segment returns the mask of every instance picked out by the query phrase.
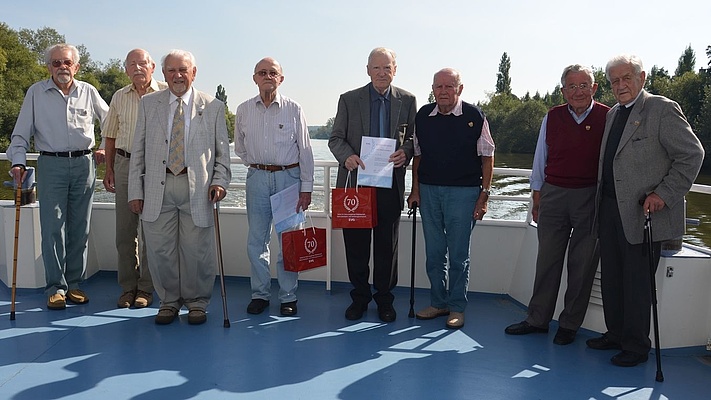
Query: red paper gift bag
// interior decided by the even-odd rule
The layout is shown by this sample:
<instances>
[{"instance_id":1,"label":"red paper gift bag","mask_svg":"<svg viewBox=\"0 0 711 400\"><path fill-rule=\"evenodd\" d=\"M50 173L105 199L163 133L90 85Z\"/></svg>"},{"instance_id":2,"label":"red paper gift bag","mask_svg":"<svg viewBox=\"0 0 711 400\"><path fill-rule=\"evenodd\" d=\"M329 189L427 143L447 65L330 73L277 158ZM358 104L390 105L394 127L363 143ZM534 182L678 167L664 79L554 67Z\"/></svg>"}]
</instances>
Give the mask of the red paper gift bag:
<instances>
[{"instance_id":1,"label":"red paper gift bag","mask_svg":"<svg viewBox=\"0 0 711 400\"><path fill-rule=\"evenodd\" d=\"M327 265L327 252L326 229L311 227L304 229L282 232L282 251L284 266L285 271L297 272L311 269Z\"/></svg>"},{"instance_id":2,"label":"red paper gift bag","mask_svg":"<svg viewBox=\"0 0 711 400\"><path fill-rule=\"evenodd\" d=\"M377 226L377 218L376 189L369 187L361 187L359 188L338 188L332 189L332 228L372 228Z\"/></svg>"}]
</instances>

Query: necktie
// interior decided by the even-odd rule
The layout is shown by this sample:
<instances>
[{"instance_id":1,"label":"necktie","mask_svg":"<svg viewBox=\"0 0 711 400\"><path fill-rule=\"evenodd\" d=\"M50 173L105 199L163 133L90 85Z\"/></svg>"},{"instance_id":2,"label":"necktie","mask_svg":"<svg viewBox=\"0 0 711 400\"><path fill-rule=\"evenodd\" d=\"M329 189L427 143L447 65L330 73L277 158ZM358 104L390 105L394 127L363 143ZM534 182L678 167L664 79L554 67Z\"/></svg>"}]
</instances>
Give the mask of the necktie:
<instances>
[{"instance_id":1,"label":"necktie","mask_svg":"<svg viewBox=\"0 0 711 400\"><path fill-rule=\"evenodd\" d=\"M178 175L185 167L184 160L184 147L185 125L183 114L183 106L182 99L178 97L178 105L174 114L171 132L171 138L168 164L171 171L174 175Z\"/></svg>"},{"instance_id":2,"label":"necktie","mask_svg":"<svg viewBox=\"0 0 711 400\"><path fill-rule=\"evenodd\" d=\"M379 113L379 135L381 138L390 137L387 133L386 124L386 107L385 98L381 96L379 99L380 100Z\"/></svg>"}]
</instances>

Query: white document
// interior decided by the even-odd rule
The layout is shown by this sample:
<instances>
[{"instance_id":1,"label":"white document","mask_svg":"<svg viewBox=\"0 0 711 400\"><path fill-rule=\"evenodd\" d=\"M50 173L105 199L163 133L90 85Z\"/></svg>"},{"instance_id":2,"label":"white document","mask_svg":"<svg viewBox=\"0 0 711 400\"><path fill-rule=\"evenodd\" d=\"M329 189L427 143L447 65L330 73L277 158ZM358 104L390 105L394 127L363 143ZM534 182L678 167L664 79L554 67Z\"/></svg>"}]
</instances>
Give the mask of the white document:
<instances>
[{"instance_id":1,"label":"white document","mask_svg":"<svg viewBox=\"0 0 711 400\"><path fill-rule=\"evenodd\" d=\"M388 161L391 154L395 153L396 144L396 140L389 138L367 137L367 136L362 137L360 158L365 165L365 169L358 170L358 185L388 188L392 188L392 183L394 167L394 163Z\"/></svg>"},{"instance_id":2,"label":"white document","mask_svg":"<svg viewBox=\"0 0 711 400\"><path fill-rule=\"evenodd\" d=\"M299 191L300 183L296 183L277 193L270 196L271 207L276 231L280 233L305 222L305 216L303 211L297 213L296 210L300 193Z\"/></svg>"}]
</instances>

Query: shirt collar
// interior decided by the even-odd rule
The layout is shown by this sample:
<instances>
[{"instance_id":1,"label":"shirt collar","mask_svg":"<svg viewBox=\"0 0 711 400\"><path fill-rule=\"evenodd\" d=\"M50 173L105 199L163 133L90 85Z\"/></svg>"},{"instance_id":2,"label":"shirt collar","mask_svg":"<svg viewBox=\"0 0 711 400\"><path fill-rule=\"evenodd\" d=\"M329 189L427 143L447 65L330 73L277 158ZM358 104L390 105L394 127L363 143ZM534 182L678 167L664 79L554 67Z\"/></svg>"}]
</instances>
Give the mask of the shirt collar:
<instances>
[{"instance_id":1,"label":"shirt collar","mask_svg":"<svg viewBox=\"0 0 711 400\"><path fill-rule=\"evenodd\" d=\"M592 100L588 108L579 116L576 114L572 107L568 103L568 110L572 117L579 123L583 121L589 114L593 107L595 102L593 101Z\"/></svg>"},{"instance_id":2,"label":"shirt collar","mask_svg":"<svg viewBox=\"0 0 711 400\"><path fill-rule=\"evenodd\" d=\"M378 100L380 97L384 97L385 99L389 101L390 97L391 89L390 85L386 90L385 93L382 95L376 90L371 82L369 87L371 100L372 101Z\"/></svg>"},{"instance_id":3,"label":"shirt collar","mask_svg":"<svg viewBox=\"0 0 711 400\"><path fill-rule=\"evenodd\" d=\"M621 105L620 103L620 107L628 108L632 108L641 95L642 94L642 90L640 90L640 91L633 101L625 105Z\"/></svg>"},{"instance_id":4,"label":"shirt collar","mask_svg":"<svg viewBox=\"0 0 711 400\"><path fill-rule=\"evenodd\" d=\"M450 114L456 116L460 116L463 114L462 105L462 101L461 97L460 97L455 105L455 107L448 113L442 115L448 115ZM435 105L435 107L431 113L430 112L429 116L435 116L439 113L440 113L438 105Z\"/></svg>"},{"instance_id":5,"label":"shirt collar","mask_svg":"<svg viewBox=\"0 0 711 400\"><path fill-rule=\"evenodd\" d=\"M282 104L282 97L278 91L273 101L269 104L277 104L277 106L281 108ZM264 105L260 94L259 94L253 99L255 99L255 103Z\"/></svg>"},{"instance_id":6,"label":"shirt collar","mask_svg":"<svg viewBox=\"0 0 711 400\"><path fill-rule=\"evenodd\" d=\"M150 93L161 90L156 79L152 79L146 91L146 93ZM132 84L130 85L129 86L129 91L136 91L136 87Z\"/></svg>"},{"instance_id":7,"label":"shirt collar","mask_svg":"<svg viewBox=\"0 0 711 400\"><path fill-rule=\"evenodd\" d=\"M185 104L189 104L189 103L192 98L193 93L193 89L192 86L181 96L180 96L182 100ZM171 104L177 100L178 96L176 96L173 92L168 89L170 95L169 99L169 103Z\"/></svg>"}]
</instances>

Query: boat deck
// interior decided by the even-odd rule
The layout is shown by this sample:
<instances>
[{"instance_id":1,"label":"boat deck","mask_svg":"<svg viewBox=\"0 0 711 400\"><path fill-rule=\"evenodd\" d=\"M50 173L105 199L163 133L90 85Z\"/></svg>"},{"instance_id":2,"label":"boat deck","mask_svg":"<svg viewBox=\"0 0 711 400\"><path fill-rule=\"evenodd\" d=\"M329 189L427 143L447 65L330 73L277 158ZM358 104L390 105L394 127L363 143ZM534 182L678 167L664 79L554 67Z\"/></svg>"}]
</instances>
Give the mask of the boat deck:
<instances>
[{"instance_id":1,"label":"boat deck","mask_svg":"<svg viewBox=\"0 0 711 400\"><path fill-rule=\"evenodd\" d=\"M47 311L45 294L35 288L18 290L16 321L9 320L11 290L0 284L0 399L147 399L568 399L619 399L623 400L674 399L708 399L711 394L711 353L702 347L681 348L661 351L665 382L655 382L656 363L653 351L647 363L630 369L611 366L609 359L616 351L595 351L585 347L585 340L599 334L582 329L573 345L558 346L551 343L558 325L552 322L550 333L517 337L503 334L504 327L525 318L525 308L509 296L471 293L463 330L445 330L443 318L423 322L409 317L409 288L395 288L397 320L389 324L380 323L374 303L361 321L347 321L343 314L350 301L348 284L335 283L329 293L322 282L301 282L299 289L299 314L294 317L278 317L278 304L272 303L269 311L257 316L245 313L250 294L248 279L228 276L226 283L231 328L224 328L220 287L216 284L205 325L189 326L184 309L179 320L165 327L153 324L159 301L148 309L117 309L114 304L119 293L115 272L102 271L89 278L82 287L92 299L87 305L69 305L65 311ZM428 305L428 290L416 289L416 309Z\"/></svg>"}]
</instances>

